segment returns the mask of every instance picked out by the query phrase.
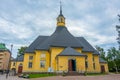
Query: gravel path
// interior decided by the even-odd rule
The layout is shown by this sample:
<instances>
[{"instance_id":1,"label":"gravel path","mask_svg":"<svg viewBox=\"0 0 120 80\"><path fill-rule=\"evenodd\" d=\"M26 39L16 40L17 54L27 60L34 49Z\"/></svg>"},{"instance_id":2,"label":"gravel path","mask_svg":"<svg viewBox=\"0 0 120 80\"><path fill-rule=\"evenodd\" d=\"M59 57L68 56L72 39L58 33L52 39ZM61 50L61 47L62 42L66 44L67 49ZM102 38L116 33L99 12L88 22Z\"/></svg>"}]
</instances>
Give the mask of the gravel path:
<instances>
[{"instance_id":1,"label":"gravel path","mask_svg":"<svg viewBox=\"0 0 120 80\"><path fill-rule=\"evenodd\" d=\"M34 79L36 78L33 79L29 79L32 80L120 80L120 74L110 74L108 75L93 76L64 76L66 77L60 76L51 77L39 78Z\"/></svg>"},{"instance_id":2,"label":"gravel path","mask_svg":"<svg viewBox=\"0 0 120 80\"><path fill-rule=\"evenodd\" d=\"M6 78L6 74L2 75L0 73L0 80L29 80L29 79L20 78L16 76L8 76L7 79Z\"/></svg>"}]
</instances>

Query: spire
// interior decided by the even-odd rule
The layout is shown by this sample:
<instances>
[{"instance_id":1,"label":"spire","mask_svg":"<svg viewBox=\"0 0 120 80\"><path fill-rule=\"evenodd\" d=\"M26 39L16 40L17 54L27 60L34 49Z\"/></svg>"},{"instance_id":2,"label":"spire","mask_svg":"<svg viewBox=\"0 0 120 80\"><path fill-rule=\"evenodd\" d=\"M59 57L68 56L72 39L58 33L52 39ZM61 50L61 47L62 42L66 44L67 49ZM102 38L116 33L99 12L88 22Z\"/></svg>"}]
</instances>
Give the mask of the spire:
<instances>
[{"instance_id":1,"label":"spire","mask_svg":"<svg viewBox=\"0 0 120 80\"><path fill-rule=\"evenodd\" d=\"M62 4L60 0L60 15L62 15Z\"/></svg>"},{"instance_id":2,"label":"spire","mask_svg":"<svg viewBox=\"0 0 120 80\"><path fill-rule=\"evenodd\" d=\"M57 26L61 26L65 27L65 18L62 13L62 4L60 0L60 13L58 17L57 18Z\"/></svg>"}]
</instances>

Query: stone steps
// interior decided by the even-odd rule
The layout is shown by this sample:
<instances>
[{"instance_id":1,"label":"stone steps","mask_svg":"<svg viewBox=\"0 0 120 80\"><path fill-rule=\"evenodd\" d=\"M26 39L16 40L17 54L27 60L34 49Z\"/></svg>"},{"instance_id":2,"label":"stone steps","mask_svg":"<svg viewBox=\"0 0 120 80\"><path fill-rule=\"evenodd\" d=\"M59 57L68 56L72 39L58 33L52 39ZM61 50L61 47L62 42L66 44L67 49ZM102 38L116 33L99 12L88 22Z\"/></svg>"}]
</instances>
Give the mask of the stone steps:
<instances>
[{"instance_id":1,"label":"stone steps","mask_svg":"<svg viewBox=\"0 0 120 80\"><path fill-rule=\"evenodd\" d=\"M66 73L66 76L83 76L85 74L83 73L79 73L75 71L68 71L70 72Z\"/></svg>"}]
</instances>

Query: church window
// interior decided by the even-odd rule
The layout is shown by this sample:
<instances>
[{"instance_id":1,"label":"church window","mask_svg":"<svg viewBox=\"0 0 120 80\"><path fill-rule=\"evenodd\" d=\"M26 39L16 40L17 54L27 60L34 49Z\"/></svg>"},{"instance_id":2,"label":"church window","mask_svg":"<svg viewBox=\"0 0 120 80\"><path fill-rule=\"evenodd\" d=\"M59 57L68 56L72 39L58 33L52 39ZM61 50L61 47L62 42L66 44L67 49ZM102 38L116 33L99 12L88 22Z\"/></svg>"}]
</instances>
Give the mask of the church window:
<instances>
[{"instance_id":1,"label":"church window","mask_svg":"<svg viewBox=\"0 0 120 80\"><path fill-rule=\"evenodd\" d=\"M95 63L93 63L93 67L95 70Z\"/></svg>"},{"instance_id":2,"label":"church window","mask_svg":"<svg viewBox=\"0 0 120 80\"><path fill-rule=\"evenodd\" d=\"M28 68L32 68L32 62L29 62L28 64Z\"/></svg>"},{"instance_id":3,"label":"church window","mask_svg":"<svg viewBox=\"0 0 120 80\"><path fill-rule=\"evenodd\" d=\"M93 58L93 63L94 61L94 56Z\"/></svg>"},{"instance_id":4,"label":"church window","mask_svg":"<svg viewBox=\"0 0 120 80\"><path fill-rule=\"evenodd\" d=\"M45 58L46 56L45 51L42 51L42 54L40 56L41 58Z\"/></svg>"},{"instance_id":5,"label":"church window","mask_svg":"<svg viewBox=\"0 0 120 80\"><path fill-rule=\"evenodd\" d=\"M40 62L40 66L41 68L45 68L45 60L41 60Z\"/></svg>"},{"instance_id":6,"label":"church window","mask_svg":"<svg viewBox=\"0 0 120 80\"><path fill-rule=\"evenodd\" d=\"M29 56L29 60L32 60L33 58L33 56Z\"/></svg>"},{"instance_id":7,"label":"church window","mask_svg":"<svg viewBox=\"0 0 120 80\"><path fill-rule=\"evenodd\" d=\"M85 61L85 67L88 68L88 63L89 62Z\"/></svg>"},{"instance_id":8,"label":"church window","mask_svg":"<svg viewBox=\"0 0 120 80\"><path fill-rule=\"evenodd\" d=\"M61 17L61 23L63 21Z\"/></svg>"}]
</instances>

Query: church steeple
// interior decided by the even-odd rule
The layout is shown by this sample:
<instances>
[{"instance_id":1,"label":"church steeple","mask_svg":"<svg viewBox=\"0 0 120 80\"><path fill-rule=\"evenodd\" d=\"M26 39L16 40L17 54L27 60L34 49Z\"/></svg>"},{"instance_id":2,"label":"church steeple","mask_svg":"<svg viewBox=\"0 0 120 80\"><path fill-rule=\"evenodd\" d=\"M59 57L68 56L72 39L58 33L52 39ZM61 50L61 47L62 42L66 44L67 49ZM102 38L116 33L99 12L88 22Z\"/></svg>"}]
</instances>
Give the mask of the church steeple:
<instances>
[{"instance_id":1,"label":"church steeple","mask_svg":"<svg viewBox=\"0 0 120 80\"><path fill-rule=\"evenodd\" d=\"M60 0L60 13L58 17L57 18L57 26L60 26L65 27L65 18L62 13L62 5Z\"/></svg>"},{"instance_id":2,"label":"church steeple","mask_svg":"<svg viewBox=\"0 0 120 80\"><path fill-rule=\"evenodd\" d=\"M62 5L60 0L60 15L62 15Z\"/></svg>"}]
</instances>

